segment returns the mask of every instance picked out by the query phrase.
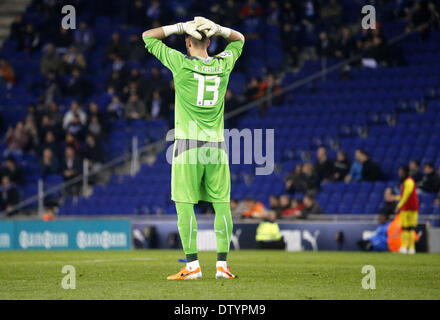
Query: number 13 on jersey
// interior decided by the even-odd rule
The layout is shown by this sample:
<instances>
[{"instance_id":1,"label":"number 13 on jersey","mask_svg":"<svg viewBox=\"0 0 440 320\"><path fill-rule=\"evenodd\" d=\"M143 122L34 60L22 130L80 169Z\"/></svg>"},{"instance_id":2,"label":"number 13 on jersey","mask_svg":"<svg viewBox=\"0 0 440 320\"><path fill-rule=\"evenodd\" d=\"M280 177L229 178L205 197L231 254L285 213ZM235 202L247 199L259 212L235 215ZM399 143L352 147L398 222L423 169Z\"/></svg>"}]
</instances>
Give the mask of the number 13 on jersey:
<instances>
[{"instance_id":1,"label":"number 13 on jersey","mask_svg":"<svg viewBox=\"0 0 440 320\"><path fill-rule=\"evenodd\" d=\"M213 106L218 100L218 91L221 79L217 75L205 76L194 72L194 78L198 79L197 102L197 106ZM204 100L205 91L213 92L213 96L212 100ZM210 83L215 83L212 85L208 85L208 81Z\"/></svg>"}]
</instances>

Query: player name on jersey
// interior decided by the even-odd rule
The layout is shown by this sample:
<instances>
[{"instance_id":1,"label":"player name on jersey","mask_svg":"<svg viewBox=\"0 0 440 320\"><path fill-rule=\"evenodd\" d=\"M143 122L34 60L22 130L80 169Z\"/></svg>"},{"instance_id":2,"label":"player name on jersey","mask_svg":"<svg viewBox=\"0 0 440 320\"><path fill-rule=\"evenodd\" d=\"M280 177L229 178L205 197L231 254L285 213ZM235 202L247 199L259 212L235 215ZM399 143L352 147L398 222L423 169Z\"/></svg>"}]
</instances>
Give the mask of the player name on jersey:
<instances>
[{"instance_id":1,"label":"player name on jersey","mask_svg":"<svg viewBox=\"0 0 440 320\"><path fill-rule=\"evenodd\" d=\"M194 68L195 71L200 72L200 71L204 73L213 73L218 74L216 73L221 73L223 72L223 68L220 66L202 66L201 68L197 65L195 65Z\"/></svg>"}]
</instances>

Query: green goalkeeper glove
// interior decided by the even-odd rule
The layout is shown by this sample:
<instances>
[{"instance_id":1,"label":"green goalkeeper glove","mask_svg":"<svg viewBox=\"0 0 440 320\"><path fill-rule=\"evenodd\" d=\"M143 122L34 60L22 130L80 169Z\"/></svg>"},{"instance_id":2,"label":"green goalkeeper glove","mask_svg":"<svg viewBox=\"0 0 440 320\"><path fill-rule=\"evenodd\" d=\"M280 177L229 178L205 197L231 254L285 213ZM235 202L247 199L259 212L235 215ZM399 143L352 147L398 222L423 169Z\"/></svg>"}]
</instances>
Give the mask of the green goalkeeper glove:
<instances>
[{"instance_id":1,"label":"green goalkeeper glove","mask_svg":"<svg viewBox=\"0 0 440 320\"><path fill-rule=\"evenodd\" d=\"M205 34L208 38L214 35L218 36L218 35L228 38L231 32L231 29L223 27L206 18L198 16L194 18L194 20L195 26L197 31L205 33Z\"/></svg>"},{"instance_id":2,"label":"green goalkeeper glove","mask_svg":"<svg viewBox=\"0 0 440 320\"><path fill-rule=\"evenodd\" d=\"M194 21L189 21L187 22L182 22L172 25L164 26L163 29L164 33L166 37L172 34L185 34L185 33L199 40L203 39L202 38L202 34L196 29L196 25Z\"/></svg>"}]
</instances>

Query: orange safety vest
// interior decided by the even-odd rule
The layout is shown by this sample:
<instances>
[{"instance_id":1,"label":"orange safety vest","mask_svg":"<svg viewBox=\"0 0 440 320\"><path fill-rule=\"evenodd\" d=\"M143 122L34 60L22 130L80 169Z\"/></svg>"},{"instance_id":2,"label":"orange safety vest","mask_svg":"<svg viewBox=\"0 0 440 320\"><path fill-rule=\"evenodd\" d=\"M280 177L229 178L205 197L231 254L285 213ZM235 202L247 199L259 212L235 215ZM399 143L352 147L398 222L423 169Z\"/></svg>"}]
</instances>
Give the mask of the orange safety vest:
<instances>
[{"instance_id":1,"label":"orange safety vest","mask_svg":"<svg viewBox=\"0 0 440 320\"><path fill-rule=\"evenodd\" d=\"M389 251L394 252L400 251L399 250L401 246L401 232L402 230L400 220L400 214L397 214L396 216L390 224L388 228L387 235L387 240ZM415 233L415 240L416 242L420 239L417 233Z\"/></svg>"}]
</instances>

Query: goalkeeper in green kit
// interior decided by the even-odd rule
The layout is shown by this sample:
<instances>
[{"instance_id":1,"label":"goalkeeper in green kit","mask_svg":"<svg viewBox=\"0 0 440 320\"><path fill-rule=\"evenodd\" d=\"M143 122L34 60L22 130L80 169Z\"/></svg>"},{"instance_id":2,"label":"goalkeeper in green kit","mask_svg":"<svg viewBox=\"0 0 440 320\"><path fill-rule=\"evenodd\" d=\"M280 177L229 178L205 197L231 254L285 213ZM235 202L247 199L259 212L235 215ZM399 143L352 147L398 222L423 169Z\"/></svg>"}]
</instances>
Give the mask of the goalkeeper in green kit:
<instances>
[{"instance_id":1,"label":"goalkeeper in green kit","mask_svg":"<svg viewBox=\"0 0 440 320\"><path fill-rule=\"evenodd\" d=\"M203 17L197 17L192 21L165 26L145 31L143 37L147 50L157 58L172 72L175 85L175 140L173 154L171 190L172 199L176 204L179 232L187 261L186 267L182 268L177 274L169 276L168 280L200 279L202 274L197 255L197 224L194 212L194 205L201 201L212 202L215 212L214 226L217 244L216 278L235 279L226 263L233 227L230 208L230 174L227 153L223 135L224 123L224 98L227 88L229 77L237 60L241 54L244 43L244 37L241 33L219 25ZM187 55L166 46L161 40L173 34L185 34ZM216 56L209 57L207 51L211 36L223 36L229 43L225 50Z\"/></svg>"}]
</instances>

